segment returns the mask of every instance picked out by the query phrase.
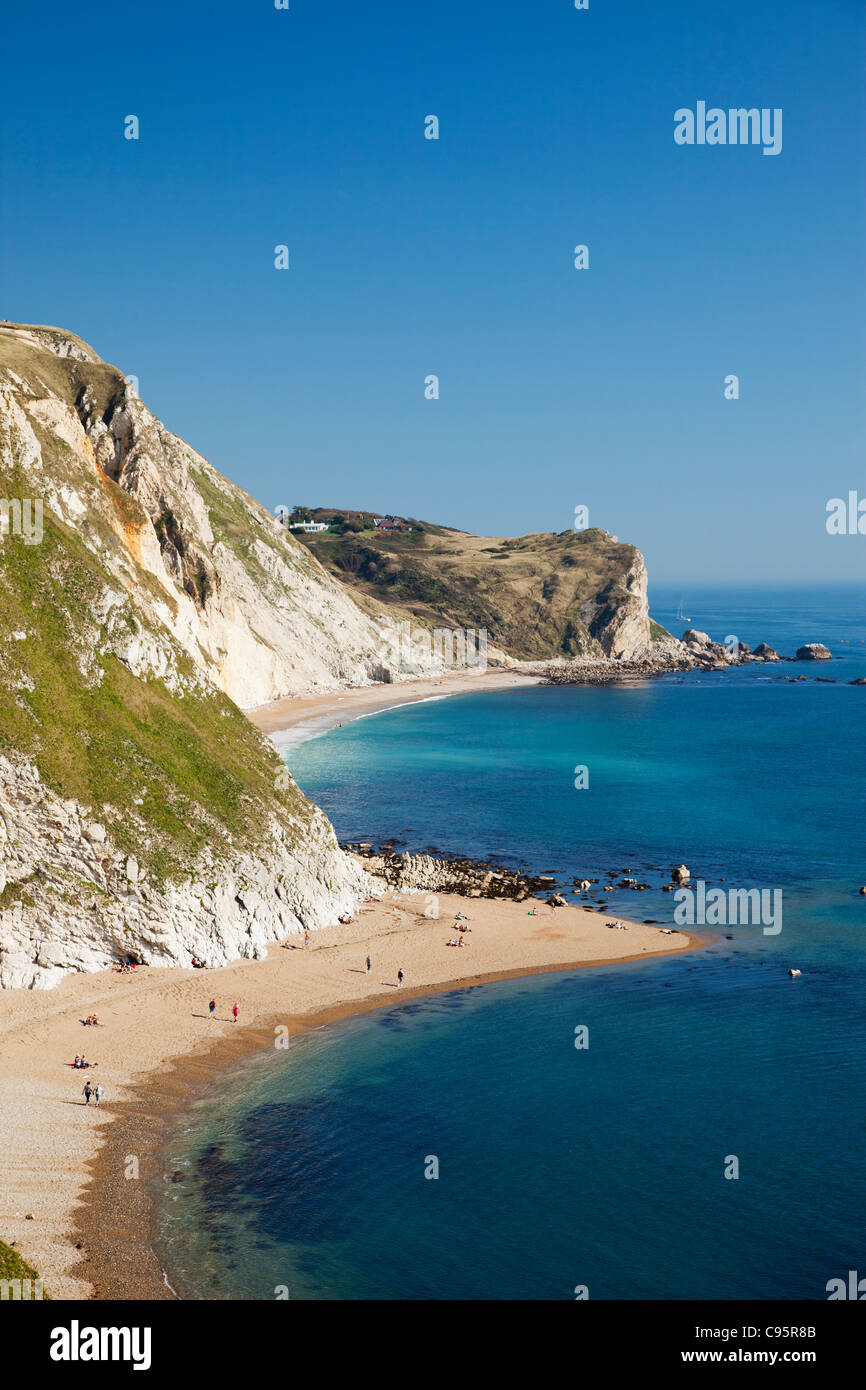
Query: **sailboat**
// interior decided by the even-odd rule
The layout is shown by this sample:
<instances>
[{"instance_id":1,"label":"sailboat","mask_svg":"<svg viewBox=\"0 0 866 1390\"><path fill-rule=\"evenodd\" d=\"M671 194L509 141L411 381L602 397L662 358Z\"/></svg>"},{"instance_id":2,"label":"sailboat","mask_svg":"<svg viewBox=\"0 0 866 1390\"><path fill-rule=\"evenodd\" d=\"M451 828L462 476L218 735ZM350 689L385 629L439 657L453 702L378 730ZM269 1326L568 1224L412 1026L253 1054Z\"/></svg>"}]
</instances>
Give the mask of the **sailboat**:
<instances>
[{"instance_id":1,"label":"sailboat","mask_svg":"<svg viewBox=\"0 0 866 1390\"><path fill-rule=\"evenodd\" d=\"M676 615L676 621L690 622L691 620L683 611L683 600L681 597Z\"/></svg>"}]
</instances>

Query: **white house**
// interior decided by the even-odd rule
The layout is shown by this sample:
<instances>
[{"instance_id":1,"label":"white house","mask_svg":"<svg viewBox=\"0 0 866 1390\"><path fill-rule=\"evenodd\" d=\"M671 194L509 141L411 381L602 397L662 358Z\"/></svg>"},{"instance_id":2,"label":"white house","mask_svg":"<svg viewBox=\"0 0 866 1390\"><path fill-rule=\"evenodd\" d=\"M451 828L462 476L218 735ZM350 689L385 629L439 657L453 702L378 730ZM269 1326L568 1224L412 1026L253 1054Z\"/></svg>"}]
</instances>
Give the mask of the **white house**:
<instances>
[{"instance_id":1,"label":"white house","mask_svg":"<svg viewBox=\"0 0 866 1390\"><path fill-rule=\"evenodd\" d=\"M318 533L328 530L329 523L325 522L301 522L297 523L290 523L288 529L292 531L299 531L307 533Z\"/></svg>"}]
</instances>

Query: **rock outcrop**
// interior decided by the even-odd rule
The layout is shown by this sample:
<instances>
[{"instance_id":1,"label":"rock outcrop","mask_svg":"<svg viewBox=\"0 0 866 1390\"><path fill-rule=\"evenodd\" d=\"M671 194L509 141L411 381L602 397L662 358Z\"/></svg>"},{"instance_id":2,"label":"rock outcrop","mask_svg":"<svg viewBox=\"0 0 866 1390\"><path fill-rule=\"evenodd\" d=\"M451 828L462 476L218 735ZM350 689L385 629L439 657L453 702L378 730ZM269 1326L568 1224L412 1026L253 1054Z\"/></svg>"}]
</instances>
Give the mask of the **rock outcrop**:
<instances>
[{"instance_id":1,"label":"rock outcrop","mask_svg":"<svg viewBox=\"0 0 866 1390\"><path fill-rule=\"evenodd\" d=\"M392 887L402 890L424 892L434 895L440 893L454 893L477 898L504 898L522 901L534 894L551 890L553 881L549 875L532 876L500 865L476 862L470 859L447 858L429 854L399 854L384 846L378 851L370 844L350 844L343 847L355 856L360 867ZM430 916L439 915L436 905L431 903Z\"/></svg>"},{"instance_id":2,"label":"rock outcrop","mask_svg":"<svg viewBox=\"0 0 866 1390\"><path fill-rule=\"evenodd\" d=\"M193 954L212 968L236 959L263 957L269 943L295 932L331 924L339 913L352 911L358 897L370 890L371 881L351 857L342 854L325 814L313 809L306 824L281 824L276 816L264 832L261 843L229 857L205 852L199 857L194 873L182 882L162 883L114 841L114 835L77 801L61 798L43 785L34 766L19 766L0 756L0 988L49 988L70 971L92 972L129 959L143 966L190 965Z\"/></svg>"},{"instance_id":3,"label":"rock outcrop","mask_svg":"<svg viewBox=\"0 0 866 1390\"><path fill-rule=\"evenodd\" d=\"M152 417L121 376L79 340L58 330L0 326L0 491L5 499L0 557L0 986L44 988L71 971L94 971L115 960L188 965L193 954L211 965L262 953L276 937L334 921L370 888L367 876L339 847L327 818L303 797L274 750L237 707L291 691L381 679L380 645L393 623L364 612L269 515Z\"/></svg>"},{"instance_id":4,"label":"rock outcrop","mask_svg":"<svg viewBox=\"0 0 866 1390\"><path fill-rule=\"evenodd\" d=\"M309 534L303 541L341 581L368 600L381 601L426 624L438 614L447 614L451 623L471 630L484 629L504 660L518 661L584 658L635 659L651 653L657 645L674 639L649 617L646 567L640 551L597 526L580 532L538 533L508 538L482 537L423 521L401 522L401 529L381 531L372 513L319 508L310 514L322 524L335 523L339 534Z\"/></svg>"},{"instance_id":5,"label":"rock outcrop","mask_svg":"<svg viewBox=\"0 0 866 1390\"><path fill-rule=\"evenodd\" d=\"M832 660L832 655L828 648L823 644L819 643L809 643L798 648L796 652L795 659L799 661L815 661Z\"/></svg>"},{"instance_id":6,"label":"rock outcrop","mask_svg":"<svg viewBox=\"0 0 866 1390\"><path fill-rule=\"evenodd\" d=\"M75 530L106 570L104 602L113 629L128 623L131 608L144 608L209 678L243 708L290 695L439 672L442 662L403 643L395 615L382 604L360 605L271 514L153 416L121 373L100 360L86 344L60 330L0 324L0 459L5 469L15 460L21 496L39 499L60 523ZM152 645L129 631L125 655L132 669L168 674Z\"/></svg>"},{"instance_id":7,"label":"rock outcrop","mask_svg":"<svg viewBox=\"0 0 866 1390\"><path fill-rule=\"evenodd\" d=\"M633 660L650 652L652 641L647 592L647 571L643 556L635 549L630 563L621 578L611 580L599 595L595 614L588 625L590 634L599 644L604 655L615 660Z\"/></svg>"}]
</instances>

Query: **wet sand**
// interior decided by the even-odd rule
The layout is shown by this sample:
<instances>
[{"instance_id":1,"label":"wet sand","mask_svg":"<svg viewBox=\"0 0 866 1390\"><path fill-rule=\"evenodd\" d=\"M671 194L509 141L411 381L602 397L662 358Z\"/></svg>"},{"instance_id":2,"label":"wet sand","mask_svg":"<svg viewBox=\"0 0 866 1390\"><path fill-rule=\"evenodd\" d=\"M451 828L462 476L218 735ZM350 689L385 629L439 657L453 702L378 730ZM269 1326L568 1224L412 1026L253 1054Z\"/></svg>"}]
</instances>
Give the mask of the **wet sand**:
<instances>
[{"instance_id":1,"label":"wet sand","mask_svg":"<svg viewBox=\"0 0 866 1390\"><path fill-rule=\"evenodd\" d=\"M52 991L5 991L0 997L0 1235L38 1269L52 1298L172 1298L151 1245L151 1183L160 1177L160 1150L166 1127L199 1089L236 1059L274 1046L274 1027L287 1027L290 1036L352 1014L437 992L541 972L612 964L681 952L704 943L683 932L663 936L658 927L629 922L627 932L607 929L604 914L571 905L554 910L535 900L520 903L438 896L438 920L423 916L431 906L428 894L392 894L362 909L353 923L315 932L310 950L270 947L268 960L238 962L218 971L143 968L123 977L115 972L70 977ZM87 1077L106 1088L102 1107L85 1106L81 1090ZM448 947L458 910L470 918L465 948ZM85 1073L67 1065L82 1049L97 1066ZM83 1027L80 1020L95 1011L102 1021L99 1028ZM239 1000L241 1022L234 1024L230 1009ZM216 1017L208 1017L209 998L217 999ZM404 987L397 986L397 969L405 971Z\"/></svg>"},{"instance_id":2,"label":"wet sand","mask_svg":"<svg viewBox=\"0 0 866 1390\"><path fill-rule=\"evenodd\" d=\"M319 696L292 697L244 711L248 718L280 747L368 714L405 704L427 700L539 684L541 676L496 669L480 673L464 671L438 677L345 689L337 693Z\"/></svg>"}]
</instances>

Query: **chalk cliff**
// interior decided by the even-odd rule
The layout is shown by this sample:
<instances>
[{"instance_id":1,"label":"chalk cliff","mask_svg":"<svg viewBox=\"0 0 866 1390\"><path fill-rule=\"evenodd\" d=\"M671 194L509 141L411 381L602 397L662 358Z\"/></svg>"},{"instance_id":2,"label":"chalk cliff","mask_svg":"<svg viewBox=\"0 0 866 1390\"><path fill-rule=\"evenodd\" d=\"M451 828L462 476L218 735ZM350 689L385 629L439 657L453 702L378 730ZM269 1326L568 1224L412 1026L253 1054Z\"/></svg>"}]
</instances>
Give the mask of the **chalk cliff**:
<instances>
[{"instance_id":1,"label":"chalk cliff","mask_svg":"<svg viewBox=\"0 0 866 1390\"><path fill-rule=\"evenodd\" d=\"M321 508L310 514L318 521L338 521L325 532L304 536L304 543L335 577L367 600L408 609L418 622L434 622L446 615L451 623L470 630L485 629L490 643L514 661L589 658L635 659L652 654L657 642L669 636L650 624L645 563L639 550L598 528L500 538L477 536L424 521L401 519L401 526L383 530L373 514Z\"/></svg>"},{"instance_id":2,"label":"chalk cliff","mask_svg":"<svg viewBox=\"0 0 866 1390\"><path fill-rule=\"evenodd\" d=\"M152 964L189 961L193 953L211 964L262 952L268 940L336 919L367 886L362 872L340 851L328 820L301 795L276 754L238 709L292 692L381 679L393 618L371 616L261 507L155 419L119 374L73 334L4 324L0 326L0 496L4 501L0 555L0 986L45 987L70 970L92 970L124 955Z\"/></svg>"},{"instance_id":3,"label":"chalk cliff","mask_svg":"<svg viewBox=\"0 0 866 1390\"><path fill-rule=\"evenodd\" d=\"M210 965L261 954L275 938L333 921L371 886L363 867L340 850L328 819L304 798L270 745L240 711L288 695L429 674L442 668L435 646L405 641L405 625L483 628L488 611L495 622L487 657L503 661L555 651L562 656L631 657L652 643L641 553L600 532L497 543L501 556L460 532L443 548L433 543L420 571L403 562L397 583L349 583L350 574L288 533L270 513L152 415L123 375L74 334L55 328L0 323L0 987L49 987L70 970L93 971L126 956L146 964L189 963L194 954ZM431 566L439 565L443 582L431 585Z\"/></svg>"}]
</instances>

